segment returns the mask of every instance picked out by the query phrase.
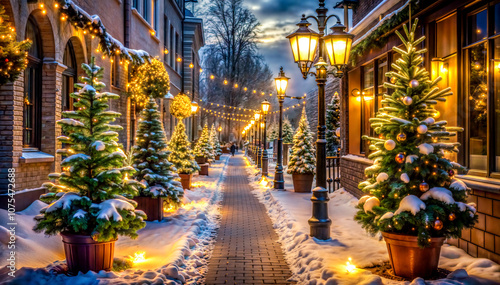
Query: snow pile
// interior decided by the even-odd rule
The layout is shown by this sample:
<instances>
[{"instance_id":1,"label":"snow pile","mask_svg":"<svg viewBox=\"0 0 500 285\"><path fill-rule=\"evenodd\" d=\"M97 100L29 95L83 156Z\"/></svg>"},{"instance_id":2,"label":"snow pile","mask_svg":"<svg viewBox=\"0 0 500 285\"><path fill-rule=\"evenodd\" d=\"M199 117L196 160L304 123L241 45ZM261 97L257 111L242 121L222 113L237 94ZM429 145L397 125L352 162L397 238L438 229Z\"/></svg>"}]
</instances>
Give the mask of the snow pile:
<instances>
[{"instance_id":1,"label":"snow pile","mask_svg":"<svg viewBox=\"0 0 500 285\"><path fill-rule=\"evenodd\" d=\"M289 281L295 281L299 284L323 285L344 284L409 284L409 282L402 282L386 279L361 268L373 266L389 261L386 245L381 236L371 237L353 220L358 200L349 193L342 189L330 194L329 215L332 220L331 233L332 239L327 241L318 240L309 236L309 228L308 221L312 212L311 193L296 193L288 191L273 191L269 188L261 185L258 173L253 166L247 166L250 182L254 188L254 193L266 207L279 237L287 261L293 274ZM500 279L500 266L488 259L474 258L455 246L444 245L441 250L440 267L452 271L448 278L432 281L425 281L420 278L415 279L410 285L425 284L441 285L448 284L497 284ZM349 257L357 268L349 274L346 269L346 263ZM291 179L285 174L285 189L292 189ZM386 213L381 219L391 218L394 213ZM368 195L363 199L369 199Z\"/></svg>"},{"instance_id":2,"label":"snow pile","mask_svg":"<svg viewBox=\"0 0 500 285\"><path fill-rule=\"evenodd\" d=\"M215 240L213 234L218 225L220 213L219 204L222 199L222 183L224 179L229 155L223 155L220 161L211 164L210 176L193 176L193 189L185 191L183 205L160 222L147 222L147 226L138 232L139 237L135 240L121 236L115 244L115 260L123 260L139 252L145 252L145 261L136 264L131 268L121 272L90 272L73 277L55 273L65 267L65 256L60 236L45 237L32 231L34 224L33 218L46 204L38 200L15 217L18 223L16 244L19 248L16 254L17 264L16 278L12 279L5 275L8 255L7 245L9 234L6 228L0 226L0 266L4 268L0 272L0 284L46 284L66 284L71 285L106 284L202 284L207 270L207 263ZM106 206L99 204L102 213L112 220L115 216L111 210L126 206L118 203ZM8 216L5 210L0 210L0 225L6 225ZM83 216L87 213L76 213Z\"/></svg>"}]
</instances>

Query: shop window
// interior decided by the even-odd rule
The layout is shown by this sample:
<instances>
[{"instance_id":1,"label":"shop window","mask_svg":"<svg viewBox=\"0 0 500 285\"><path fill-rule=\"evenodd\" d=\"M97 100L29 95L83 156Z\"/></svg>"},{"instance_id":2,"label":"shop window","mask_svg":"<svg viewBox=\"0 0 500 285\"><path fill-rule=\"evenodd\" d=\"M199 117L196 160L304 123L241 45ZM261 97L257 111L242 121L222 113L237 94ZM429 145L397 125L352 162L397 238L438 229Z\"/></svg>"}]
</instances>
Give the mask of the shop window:
<instances>
[{"instance_id":1,"label":"shop window","mask_svg":"<svg viewBox=\"0 0 500 285\"><path fill-rule=\"evenodd\" d=\"M26 28L26 38L31 40L32 44L28 52L28 65L24 72L24 85L23 120L23 147L33 147L37 148L40 146L41 130L41 106L42 58L43 58L39 30L34 20L30 17L28 20Z\"/></svg>"},{"instance_id":2,"label":"shop window","mask_svg":"<svg viewBox=\"0 0 500 285\"><path fill-rule=\"evenodd\" d=\"M68 68L63 72L62 81L62 111L73 110L73 98L69 95L75 91L74 85L77 81L77 71L76 67L77 67L75 54L73 44L69 40L65 49L63 60L63 64Z\"/></svg>"},{"instance_id":3,"label":"shop window","mask_svg":"<svg viewBox=\"0 0 500 285\"><path fill-rule=\"evenodd\" d=\"M363 66L363 84L361 93L359 97L359 100L361 104L361 116L362 114L361 123L361 135L371 135L371 128L369 120L374 114L374 101L373 103L374 95L375 74L374 69L374 63L370 63L370 64ZM362 153L368 153L368 149L369 145L367 140L363 140L361 152Z\"/></svg>"},{"instance_id":4,"label":"shop window","mask_svg":"<svg viewBox=\"0 0 500 285\"><path fill-rule=\"evenodd\" d=\"M494 163L495 167L495 172L500 172L500 37L497 37L494 41L494 47L493 54L494 58L492 62L493 75L493 79L494 107L494 137L495 145L494 143L495 155L495 159Z\"/></svg>"},{"instance_id":5,"label":"shop window","mask_svg":"<svg viewBox=\"0 0 500 285\"><path fill-rule=\"evenodd\" d=\"M480 12L469 16L468 15L467 24L467 41L469 45L487 38L487 9Z\"/></svg>"},{"instance_id":6,"label":"shop window","mask_svg":"<svg viewBox=\"0 0 500 285\"><path fill-rule=\"evenodd\" d=\"M377 93L376 95L377 99L377 103L375 107L375 113L379 111L377 110L382 107L381 103L384 94L387 94L387 88L384 87L384 82L388 81L386 76L385 75L388 71L388 61L387 57L383 57L383 58L377 60L377 84Z\"/></svg>"}]
</instances>

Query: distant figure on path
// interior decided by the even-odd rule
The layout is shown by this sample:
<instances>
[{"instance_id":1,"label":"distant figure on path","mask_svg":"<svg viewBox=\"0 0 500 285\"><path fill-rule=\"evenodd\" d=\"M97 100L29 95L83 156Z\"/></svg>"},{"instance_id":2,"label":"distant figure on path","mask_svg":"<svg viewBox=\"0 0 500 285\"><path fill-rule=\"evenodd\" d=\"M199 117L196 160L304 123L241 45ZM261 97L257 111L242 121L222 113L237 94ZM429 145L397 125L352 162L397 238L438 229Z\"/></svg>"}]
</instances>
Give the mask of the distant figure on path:
<instances>
[{"instance_id":1,"label":"distant figure on path","mask_svg":"<svg viewBox=\"0 0 500 285\"><path fill-rule=\"evenodd\" d=\"M239 145L235 144L235 148L236 154L238 151L238 146Z\"/></svg>"},{"instance_id":2,"label":"distant figure on path","mask_svg":"<svg viewBox=\"0 0 500 285\"><path fill-rule=\"evenodd\" d=\"M234 156L236 148L235 144L233 143L230 148L230 149L232 156Z\"/></svg>"}]
</instances>

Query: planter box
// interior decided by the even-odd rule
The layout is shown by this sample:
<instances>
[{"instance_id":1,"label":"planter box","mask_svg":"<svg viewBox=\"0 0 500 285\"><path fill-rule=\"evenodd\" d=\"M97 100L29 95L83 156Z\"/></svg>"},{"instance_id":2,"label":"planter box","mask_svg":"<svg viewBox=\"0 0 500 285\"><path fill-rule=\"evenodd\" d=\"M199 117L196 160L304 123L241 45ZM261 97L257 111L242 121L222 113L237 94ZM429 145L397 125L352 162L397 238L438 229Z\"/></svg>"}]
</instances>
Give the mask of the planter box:
<instances>
[{"instance_id":1,"label":"planter box","mask_svg":"<svg viewBox=\"0 0 500 285\"><path fill-rule=\"evenodd\" d=\"M195 159L198 164L202 164L206 163L206 159L207 161L206 157L198 156L196 156Z\"/></svg>"},{"instance_id":2,"label":"planter box","mask_svg":"<svg viewBox=\"0 0 500 285\"><path fill-rule=\"evenodd\" d=\"M431 276L436 273L439 261L441 247L445 239L444 237L431 238L430 246L426 248L419 248L417 240L417 236L413 236L383 232L382 234L386 242L391 264L395 275L411 279L418 277L425 278Z\"/></svg>"},{"instance_id":3,"label":"planter box","mask_svg":"<svg viewBox=\"0 0 500 285\"><path fill-rule=\"evenodd\" d=\"M62 240L64 245L64 249L69 272L76 275L79 271L86 273L90 270L97 272L101 270L111 271L113 264L115 240L107 242L95 242L90 236L65 233L61 233Z\"/></svg>"},{"instance_id":4,"label":"planter box","mask_svg":"<svg viewBox=\"0 0 500 285\"><path fill-rule=\"evenodd\" d=\"M191 182L193 174L178 174L181 179L181 183L184 190L185 189L191 190Z\"/></svg>"},{"instance_id":5,"label":"planter box","mask_svg":"<svg viewBox=\"0 0 500 285\"><path fill-rule=\"evenodd\" d=\"M156 220L161 221L163 218L163 210L164 206L168 209L168 205L164 205L164 203L167 204L166 198L160 197L156 198L150 197L146 197L138 196L133 199L138 203L137 209L144 211L146 213L147 217L146 221L154 221Z\"/></svg>"},{"instance_id":6,"label":"planter box","mask_svg":"<svg viewBox=\"0 0 500 285\"><path fill-rule=\"evenodd\" d=\"M198 165L200 166L200 168L199 175L204 175L208 176L209 174L208 175L209 164L207 163L203 164Z\"/></svg>"},{"instance_id":7,"label":"planter box","mask_svg":"<svg viewBox=\"0 0 500 285\"><path fill-rule=\"evenodd\" d=\"M223 147L222 149L222 153L225 154L229 154L230 152L230 151L227 147Z\"/></svg>"},{"instance_id":8,"label":"planter box","mask_svg":"<svg viewBox=\"0 0 500 285\"><path fill-rule=\"evenodd\" d=\"M220 155L216 155L215 158L215 160L220 160Z\"/></svg>"},{"instance_id":9,"label":"planter box","mask_svg":"<svg viewBox=\"0 0 500 285\"><path fill-rule=\"evenodd\" d=\"M292 174L293 184L294 188L294 192L305 193L311 193L312 185L314 177L314 174Z\"/></svg>"}]
</instances>

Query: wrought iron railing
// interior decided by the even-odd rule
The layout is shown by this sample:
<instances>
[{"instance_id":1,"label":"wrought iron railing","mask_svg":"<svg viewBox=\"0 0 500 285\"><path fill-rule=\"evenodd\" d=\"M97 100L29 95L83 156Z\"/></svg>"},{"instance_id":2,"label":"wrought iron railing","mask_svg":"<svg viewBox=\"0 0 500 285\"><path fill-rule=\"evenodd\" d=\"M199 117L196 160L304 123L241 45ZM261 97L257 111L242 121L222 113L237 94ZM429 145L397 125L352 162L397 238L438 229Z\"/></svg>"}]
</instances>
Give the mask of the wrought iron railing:
<instances>
[{"instance_id":1,"label":"wrought iron railing","mask_svg":"<svg viewBox=\"0 0 500 285\"><path fill-rule=\"evenodd\" d=\"M340 188L340 156L338 155L336 156L328 156L326 157L327 161L325 162L327 162L326 167L327 165L327 180L329 194L330 193L337 190Z\"/></svg>"}]
</instances>

